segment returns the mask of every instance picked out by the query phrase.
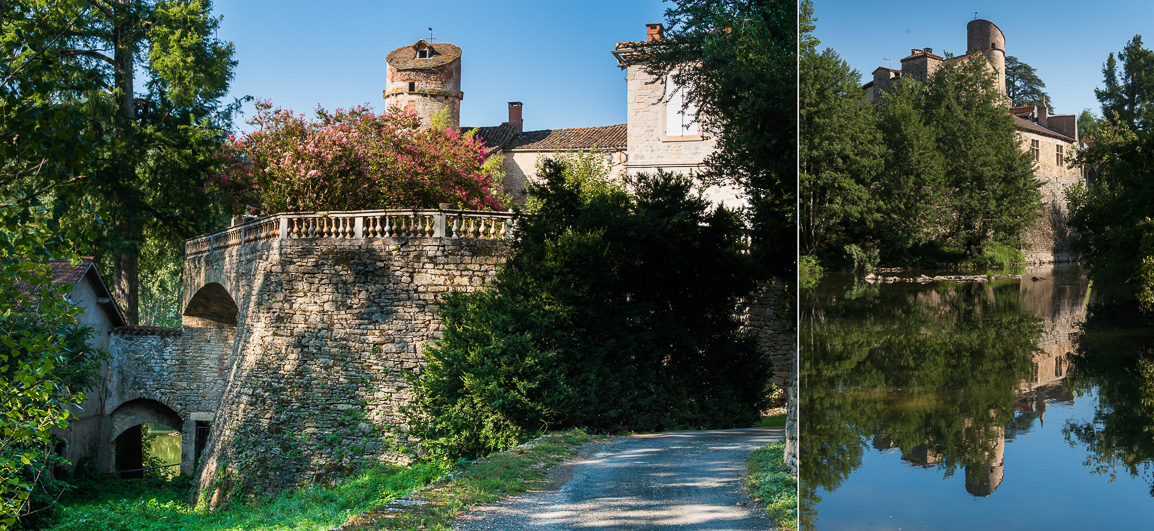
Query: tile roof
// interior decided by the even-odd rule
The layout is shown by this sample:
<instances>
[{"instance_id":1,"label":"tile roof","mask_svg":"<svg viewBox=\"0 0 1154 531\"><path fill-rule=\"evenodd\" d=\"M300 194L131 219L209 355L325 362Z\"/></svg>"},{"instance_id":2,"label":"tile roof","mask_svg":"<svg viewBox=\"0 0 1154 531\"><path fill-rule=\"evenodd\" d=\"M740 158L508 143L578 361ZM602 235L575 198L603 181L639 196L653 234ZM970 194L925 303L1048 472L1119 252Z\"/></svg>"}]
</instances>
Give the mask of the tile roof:
<instances>
[{"instance_id":1,"label":"tile roof","mask_svg":"<svg viewBox=\"0 0 1154 531\"><path fill-rule=\"evenodd\" d=\"M81 257L81 261L76 265L70 264L68 260L54 260L49 262L55 282L59 284L75 285L93 265L93 257Z\"/></svg>"},{"instance_id":2,"label":"tile roof","mask_svg":"<svg viewBox=\"0 0 1154 531\"><path fill-rule=\"evenodd\" d=\"M1013 116L1015 127L1020 130L1054 138L1068 142L1073 143L1074 139L1063 134L1016 115Z\"/></svg>"},{"instance_id":3,"label":"tile roof","mask_svg":"<svg viewBox=\"0 0 1154 531\"><path fill-rule=\"evenodd\" d=\"M460 128L462 132L466 132L476 129L475 137L483 141L486 146L502 148L510 141L520 133L519 128L510 123L506 122L496 126L490 126L473 128L465 127Z\"/></svg>"},{"instance_id":4,"label":"tile roof","mask_svg":"<svg viewBox=\"0 0 1154 531\"><path fill-rule=\"evenodd\" d=\"M530 131L520 134L504 147L508 150L558 150L599 148L604 149L625 149L627 145L627 128L626 123L608 126Z\"/></svg>"}]
</instances>

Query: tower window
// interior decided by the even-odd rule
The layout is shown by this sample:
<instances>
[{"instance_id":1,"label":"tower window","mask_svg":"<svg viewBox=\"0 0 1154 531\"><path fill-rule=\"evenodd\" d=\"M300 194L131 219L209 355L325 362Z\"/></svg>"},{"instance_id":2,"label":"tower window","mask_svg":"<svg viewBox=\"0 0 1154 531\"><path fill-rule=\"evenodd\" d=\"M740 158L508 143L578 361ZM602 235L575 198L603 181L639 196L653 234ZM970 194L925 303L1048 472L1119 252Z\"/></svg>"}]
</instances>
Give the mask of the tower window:
<instances>
[{"instance_id":1,"label":"tower window","mask_svg":"<svg viewBox=\"0 0 1154 531\"><path fill-rule=\"evenodd\" d=\"M410 92L414 92L415 90L415 82L410 81L408 84L408 91Z\"/></svg>"}]
</instances>

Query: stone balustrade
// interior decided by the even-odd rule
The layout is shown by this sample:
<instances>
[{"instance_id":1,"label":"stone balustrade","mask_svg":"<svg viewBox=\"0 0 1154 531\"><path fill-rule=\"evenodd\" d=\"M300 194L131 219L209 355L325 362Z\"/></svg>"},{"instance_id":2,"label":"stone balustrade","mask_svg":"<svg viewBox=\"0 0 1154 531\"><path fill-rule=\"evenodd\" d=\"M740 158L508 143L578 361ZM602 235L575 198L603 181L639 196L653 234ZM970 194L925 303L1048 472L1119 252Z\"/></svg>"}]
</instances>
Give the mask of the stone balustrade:
<instances>
[{"instance_id":1,"label":"stone balustrade","mask_svg":"<svg viewBox=\"0 0 1154 531\"><path fill-rule=\"evenodd\" d=\"M272 240L328 239L355 240L370 238L422 237L445 238L469 238L489 240L503 240L512 234L513 214L508 212L457 210L393 209L387 210L307 213L284 213L253 219L218 232L186 240L186 259L220 250Z\"/></svg>"}]
</instances>

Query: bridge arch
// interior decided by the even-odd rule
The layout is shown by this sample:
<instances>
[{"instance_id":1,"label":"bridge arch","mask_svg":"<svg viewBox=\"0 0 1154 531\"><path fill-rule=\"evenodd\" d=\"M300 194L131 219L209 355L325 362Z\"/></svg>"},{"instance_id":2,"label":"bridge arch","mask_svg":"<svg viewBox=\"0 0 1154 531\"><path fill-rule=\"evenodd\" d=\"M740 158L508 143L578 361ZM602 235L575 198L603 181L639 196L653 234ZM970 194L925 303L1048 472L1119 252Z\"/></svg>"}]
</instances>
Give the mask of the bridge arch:
<instances>
[{"instance_id":1,"label":"bridge arch","mask_svg":"<svg viewBox=\"0 0 1154 531\"><path fill-rule=\"evenodd\" d=\"M143 429L146 424L157 424L168 427L178 432L182 431L184 421L176 411L162 402L148 398L136 398L125 402L112 411L110 416L112 431L111 445L114 468L118 471L132 471L124 475L128 477L143 475L137 470L142 468L144 462Z\"/></svg>"},{"instance_id":2,"label":"bridge arch","mask_svg":"<svg viewBox=\"0 0 1154 531\"><path fill-rule=\"evenodd\" d=\"M224 286L215 282L210 282L198 289L192 296L184 309L183 316L187 318L197 318L235 327L237 325L239 308L232 296Z\"/></svg>"}]
</instances>

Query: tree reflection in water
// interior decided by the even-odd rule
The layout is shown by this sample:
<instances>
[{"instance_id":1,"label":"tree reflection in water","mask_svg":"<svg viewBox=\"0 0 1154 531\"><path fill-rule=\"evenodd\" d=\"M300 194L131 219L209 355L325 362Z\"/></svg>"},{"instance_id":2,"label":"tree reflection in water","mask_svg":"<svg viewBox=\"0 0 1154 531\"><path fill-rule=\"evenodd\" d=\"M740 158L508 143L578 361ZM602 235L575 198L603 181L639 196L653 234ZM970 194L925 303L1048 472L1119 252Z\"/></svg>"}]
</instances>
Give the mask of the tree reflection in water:
<instances>
[{"instance_id":1,"label":"tree reflection in water","mask_svg":"<svg viewBox=\"0 0 1154 531\"><path fill-rule=\"evenodd\" d=\"M1042 329L1042 319L1023 308L1023 295L1018 281L979 284L873 285L855 282L851 284L828 283L803 291L801 323L801 429L800 468L802 477L801 524L811 529L816 521L817 488L835 491L861 463L864 448L895 449L912 465L940 468L946 477L964 469L967 491L976 496L990 495L1001 481L1006 428L1012 421L1022 381L1030 379Z\"/></svg>"},{"instance_id":2,"label":"tree reflection in water","mask_svg":"<svg viewBox=\"0 0 1154 531\"><path fill-rule=\"evenodd\" d=\"M1150 317L1141 315L1135 308L1119 304L1093 304L1077 340L1077 355L1072 357L1066 385L1080 395L1089 394L1097 387L1097 394L1093 421L1083 423L1068 421L1063 431L1068 442L1084 445L1089 452L1085 464L1098 474L1107 474L1113 479L1120 470L1136 478L1142 477L1149 486L1154 497L1154 389L1154 323Z\"/></svg>"}]
</instances>

